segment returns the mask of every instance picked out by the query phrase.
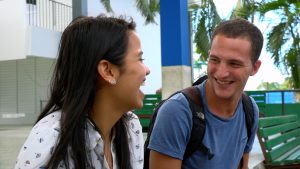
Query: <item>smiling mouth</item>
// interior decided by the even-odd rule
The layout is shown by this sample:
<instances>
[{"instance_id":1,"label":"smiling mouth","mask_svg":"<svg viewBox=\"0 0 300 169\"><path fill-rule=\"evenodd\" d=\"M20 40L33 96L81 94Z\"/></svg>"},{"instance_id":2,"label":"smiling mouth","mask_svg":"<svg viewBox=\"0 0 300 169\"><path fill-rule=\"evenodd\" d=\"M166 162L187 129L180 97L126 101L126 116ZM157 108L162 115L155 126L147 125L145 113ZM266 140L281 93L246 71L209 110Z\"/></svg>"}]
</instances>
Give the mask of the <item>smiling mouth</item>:
<instances>
[{"instance_id":1,"label":"smiling mouth","mask_svg":"<svg viewBox=\"0 0 300 169\"><path fill-rule=\"evenodd\" d=\"M223 85L228 85L233 83L233 81L224 81L216 79L215 79L218 84Z\"/></svg>"}]
</instances>

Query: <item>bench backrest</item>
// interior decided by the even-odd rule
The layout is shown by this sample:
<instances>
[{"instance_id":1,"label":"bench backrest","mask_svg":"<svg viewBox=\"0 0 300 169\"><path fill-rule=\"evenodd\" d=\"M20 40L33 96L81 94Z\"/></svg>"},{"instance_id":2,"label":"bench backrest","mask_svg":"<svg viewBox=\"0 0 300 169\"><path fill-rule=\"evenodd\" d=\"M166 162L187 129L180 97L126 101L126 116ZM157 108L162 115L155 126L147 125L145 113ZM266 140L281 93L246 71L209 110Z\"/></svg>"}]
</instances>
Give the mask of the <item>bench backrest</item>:
<instances>
[{"instance_id":1,"label":"bench backrest","mask_svg":"<svg viewBox=\"0 0 300 169\"><path fill-rule=\"evenodd\" d=\"M300 145L300 123L298 119L297 115L288 115L284 116L280 116L268 117L260 118L259 121L258 137L266 160L269 162L272 162L281 158L283 159L287 152Z\"/></svg>"},{"instance_id":2,"label":"bench backrest","mask_svg":"<svg viewBox=\"0 0 300 169\"><path fill-rule=\"evenodd\" d=\"M134 110L135 114L137 114L139 116L141 124L143 128L144 129L145 129L149 126L150 120L154 111L154 109L156 106L161 100L161 95L159 94L146 94L143 101L143 107L140 109L138 109Z\"/></svg>"}]
</instances>

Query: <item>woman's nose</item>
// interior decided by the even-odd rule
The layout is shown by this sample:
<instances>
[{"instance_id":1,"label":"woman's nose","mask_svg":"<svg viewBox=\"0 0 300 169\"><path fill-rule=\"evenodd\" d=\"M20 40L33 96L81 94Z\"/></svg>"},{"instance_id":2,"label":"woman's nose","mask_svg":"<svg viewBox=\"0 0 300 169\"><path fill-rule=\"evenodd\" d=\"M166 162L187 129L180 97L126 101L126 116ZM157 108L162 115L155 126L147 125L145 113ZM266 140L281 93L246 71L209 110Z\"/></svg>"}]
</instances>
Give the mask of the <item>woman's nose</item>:
<instances>
[{"instance_id":1,"label":"woman's nose","mask_svg":"<svg viewBox=\"0 0 300 169\"><path fill-rule=\"evenodd\" d=\"M150 73L150 70L145 64L146 74L147 75L151 74Z\"/></svg>"}]
</instances>

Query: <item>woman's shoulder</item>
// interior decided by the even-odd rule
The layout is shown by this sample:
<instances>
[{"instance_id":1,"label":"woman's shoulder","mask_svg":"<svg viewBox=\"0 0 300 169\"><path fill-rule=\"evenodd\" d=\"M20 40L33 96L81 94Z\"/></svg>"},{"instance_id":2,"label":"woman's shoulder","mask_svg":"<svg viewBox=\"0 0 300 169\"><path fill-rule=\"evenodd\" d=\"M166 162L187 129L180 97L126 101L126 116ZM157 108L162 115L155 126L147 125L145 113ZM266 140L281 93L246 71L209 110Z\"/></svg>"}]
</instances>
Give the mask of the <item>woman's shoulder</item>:
<instances>
[{"instance_id":1,"label":"woman's shoulder","mask_svg":"<svg viewBox=\"0 0 300 169\"><path fill-rule=\"evenodd\" d=\"M60 125L61 113L59 112L54 112L46 116L37 122L32 129L31 133L30 131L30 136L35 136L48 138L47 137L51 136L56 138L60 132Z\"/></svg>"},{"instance_id":2,"label":"woman's shoulder","mask_svg":"<svg viewBox=\"0 0 300 169\"><path fill-rule=\"evenodd\" d=\"M136 134L137 130L141 130L142 128L142 127L139 120L138 116L134 113L130 111L128 113L127 111L128 123L128 127L132 130L130 131L134 131Z\"/></svg>"},{"instance_id":3,"label":"woman's shoulder","mask_svg":"<svg viewBox=\"0 0 300 169\"><path fill-rule=\"evenodd\" d=\"M60 121L61 113L59 112L54 112L50 114L41 119L38 123L35 124L21 149L18 156L16 164L16 168L38 168L44 166L49 159L58 139L60 131Z\"/></svg>"},{"instance_id":4,"label":"woman's shoulder","mask_svg":"<svg viewBox=\"0 0 300 169\"><path fill-rule=\"evenodd\" d=\"M34 127L32 128L34 129L40 127L48 127L53 126L58 124L61 118L61 112L57 111L52 113L51 113L44 117L36 123Z\"/></svg>"},{"instance_id":5,"label":"woman's shoulder","mask_svg":"<svg viewBox=\"0 0 300 169\"><path fill-rule=\"evenodd\" d=\"M138 116L132 112L128 112L127 114L129 119L128 122L129 144L130 150L133 156L132 161L134 168L142 168L143 166L143 157L144 153L143 149L144 145L144 140L143 136L142 127L139 120Z\"/></svg>"}]
</instances>

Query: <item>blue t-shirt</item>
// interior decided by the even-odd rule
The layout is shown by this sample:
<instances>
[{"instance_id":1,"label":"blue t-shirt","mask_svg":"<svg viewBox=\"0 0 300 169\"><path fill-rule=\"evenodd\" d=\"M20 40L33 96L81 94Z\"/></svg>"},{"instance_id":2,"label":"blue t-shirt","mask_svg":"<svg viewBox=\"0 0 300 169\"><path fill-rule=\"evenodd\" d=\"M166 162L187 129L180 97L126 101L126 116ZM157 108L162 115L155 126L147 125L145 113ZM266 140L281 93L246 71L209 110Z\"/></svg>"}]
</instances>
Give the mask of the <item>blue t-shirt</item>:
<instances>
[{"instance_id":1,"label":"blue t-shirt","mask_svg":"<svg viewBox=\"0 0 300 169\"><path fill-rule=\"evenodd\" d=\"M203 140L203 144L209 148L214 155L214 157L209 161L207 156L198 150L190 157L183 162L182 167L184 169L233 169L237 168L243 153L251 151L258 123L258 108L253 99L252 100L254 107L254 124L252 128L252 133L250 139L247 138L247 131L245 119L245 114L243 110L242 99L240 100L235 113L232 117L224 119L217 116L210 112L209 108L207 107L207 103L205 91L205 83L198 86L202 96L204 107L206 122L206 131ZM180 93L167 100L160 109L157 116L151 136L148 148L169 156L183 160L185 149L190 137L192 128L192 114L189 107L188 102L184 96Z\"/></svg>"}]
</instances>

